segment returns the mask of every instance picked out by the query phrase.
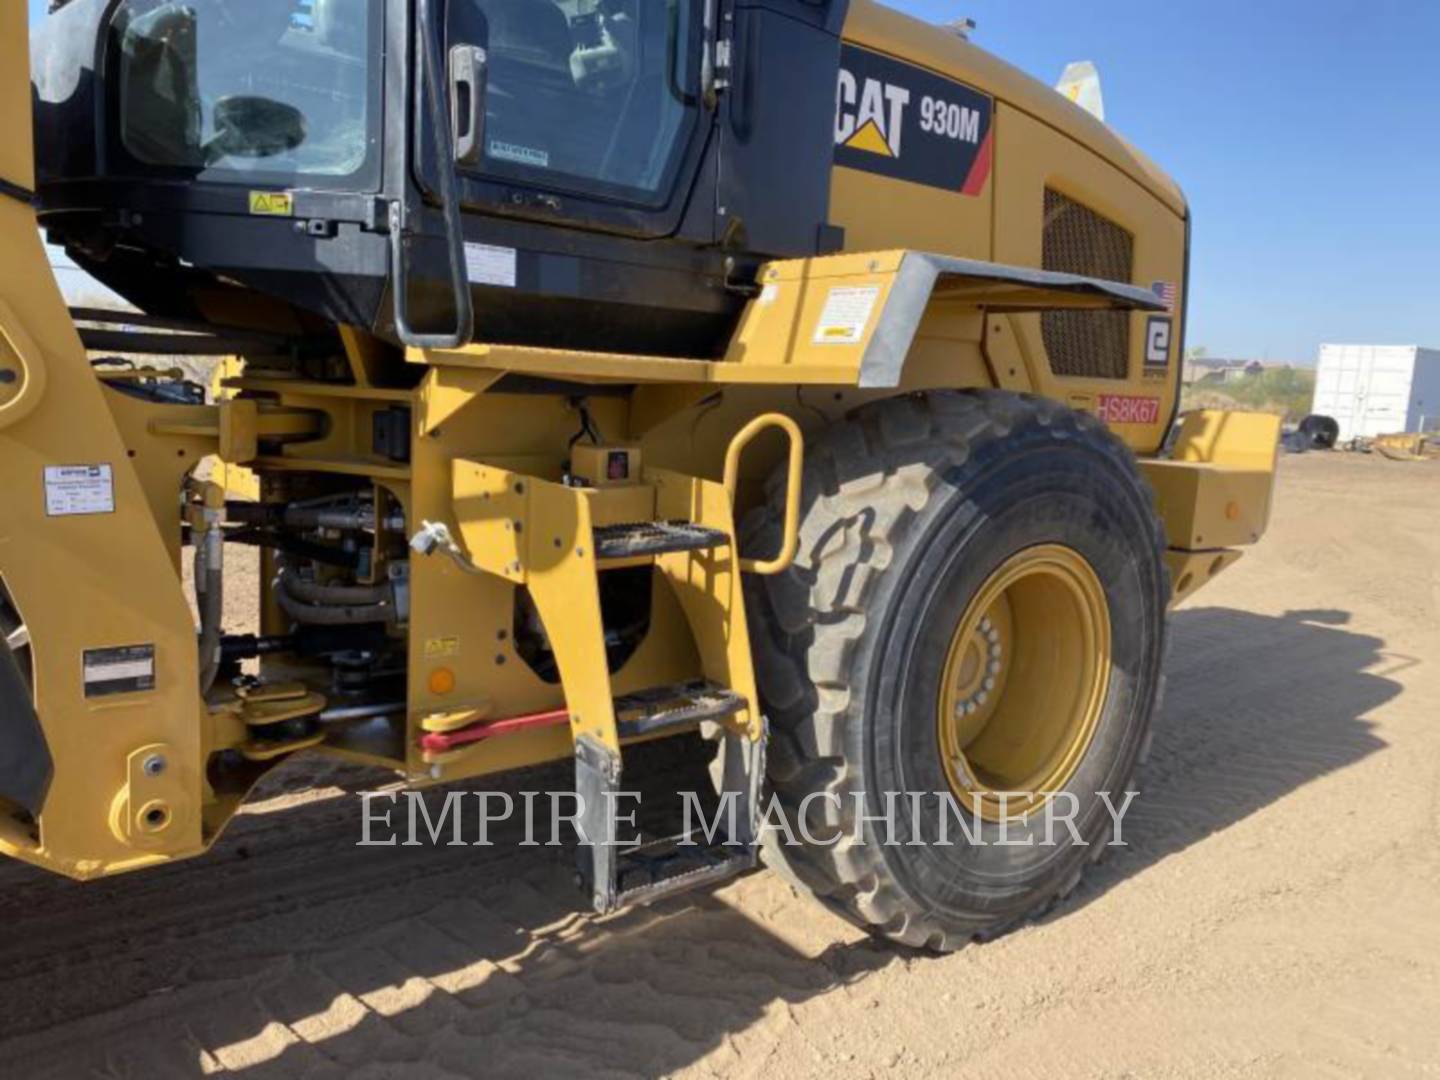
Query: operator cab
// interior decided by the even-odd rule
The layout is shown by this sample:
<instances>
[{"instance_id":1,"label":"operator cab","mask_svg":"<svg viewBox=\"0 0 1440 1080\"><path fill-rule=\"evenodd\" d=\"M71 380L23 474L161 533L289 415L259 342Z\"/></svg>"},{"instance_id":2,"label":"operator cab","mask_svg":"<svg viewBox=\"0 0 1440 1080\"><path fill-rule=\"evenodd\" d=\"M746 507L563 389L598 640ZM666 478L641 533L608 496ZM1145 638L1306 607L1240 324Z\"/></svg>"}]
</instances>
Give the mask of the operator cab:
<instances>
[{"instance_id":1,"label":"operator cab","mask_svg":"<svg viewBox=\"0 0 1440 1080\"><path fill-rule=\"evenodd\" d=\"M239 289L293 306L298 319L357 325L393 339L456 331L473 305L475 340L704 355L721 350L760 261L836 250L841 238L827 223L832 119L842 0L68 0L33 35L41 222L83 267L151 315L205 319Z\"/></svg>"}]
</instances>

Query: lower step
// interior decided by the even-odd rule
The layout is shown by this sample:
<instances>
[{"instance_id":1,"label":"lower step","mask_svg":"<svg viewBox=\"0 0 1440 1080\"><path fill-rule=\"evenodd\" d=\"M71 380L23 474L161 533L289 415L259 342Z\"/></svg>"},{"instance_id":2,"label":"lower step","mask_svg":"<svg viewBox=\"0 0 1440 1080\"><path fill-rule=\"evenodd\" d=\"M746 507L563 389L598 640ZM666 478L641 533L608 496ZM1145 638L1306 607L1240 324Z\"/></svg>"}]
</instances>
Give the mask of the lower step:
<instances>
[{"instance_id":1,"label":"lower step","mask_svg":"<svg viewBox=\"0 0 1440 1080\"><path fill-rule=\"evenodd\" d=\"M748 703L741 694L706 681L700 680L639 691L616 699L614 705L618 733L622 739L684 730L704 721L724 719L744 709Z\"/></svg>"},{"instance_id":2,"label":"lower step","mask_svg":"<svg viewBox=\"0 0 1440 1080\"><path fill-rule=\"evenodd\" d=\"M682 835L648 843L629 850L620 849L615 868L616 879L615 908L648 903L698 887L720 882L754 869L757 864L755 848L748 846L690 842L695 838Z\"/></svg>"},{"instance_id":3,"label":"lower step","mask_svg":"<svg viewBox=\"0 0 1440 1080\"><path fill-rule=\"evenodd\" d=\"M672 836L635 845L625 843L633 833L633 817L622 835L616 810L624 776L621 755L590 735L581 735L575 743L579 885L588 893L594 910L604 915L629 905L647 903L687 890L717 883L755 868L758 862L759 808L766 738L763 729L759 740L734 732L723 733L721 793L713 812L701 809L698 822L681 796L677 814L649 835Z\"/></svg>"}]
</instances>

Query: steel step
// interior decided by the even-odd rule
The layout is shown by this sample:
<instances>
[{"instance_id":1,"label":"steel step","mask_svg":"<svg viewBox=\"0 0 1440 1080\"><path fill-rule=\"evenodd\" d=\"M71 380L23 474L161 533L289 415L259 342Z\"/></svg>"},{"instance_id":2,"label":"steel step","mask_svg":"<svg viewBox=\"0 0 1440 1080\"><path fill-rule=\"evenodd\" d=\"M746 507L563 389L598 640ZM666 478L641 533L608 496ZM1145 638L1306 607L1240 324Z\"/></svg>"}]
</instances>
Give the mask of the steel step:
<instances>
[{"instance_id":1,"label":"steel step","mask_svg":"<svg viewBox=\"0 0 1440 1080\"><path fill-rule=\"evenodd\" d=\"M752 845L709 844L703 841L696 843L692 835L683 834L645 843L629 850L620 849L615 868L615 907L649 903L698 887L720 882L750 871L758 865L757 848Z\"/></svg>"},{"instance_id":2,"label":"steel step","mask_svg":"<svg viewBox=\"0 0 1440 1080\"><path fill-rule=\"evenodd\" d=\"M622 739L687 729L703 721L724 719L746 708L746 699L736 692L703 680L647 689L615 699L614 706L618 733Z\"/></svg>"},{"instance_id":3,"label":"steel step","mask_svg":"<svg viewBox=\"0 0 1440 1080\"><path fill-rule=\"evenodd\" d=\"M690 551L711 550L728 544L728 535L722 531L686 522L660 522L627 523L598 526L593 529L597 559L616 559Z\"/></svg>"},{"instance_id":4,"label":"steel step","mask_svg":"<svg viewBox=\"0 0 1440 1080\"><path fill-rule=\"evenodd\" d=\"M578 814L577 882L589 894L594 911L603 914L732 878L757 867L761 788L763 779L766 736L764 728L757 740L735 732L724 733L719 802L711 819L703 809L697 826L682 795L668 822L641 835L639 845L625 842L633 833L633 817L625 834L620 831L615 802L622 788L623 765L619 754L588 734L575 741L576 783Z\"/></svg>"}]
</instances>

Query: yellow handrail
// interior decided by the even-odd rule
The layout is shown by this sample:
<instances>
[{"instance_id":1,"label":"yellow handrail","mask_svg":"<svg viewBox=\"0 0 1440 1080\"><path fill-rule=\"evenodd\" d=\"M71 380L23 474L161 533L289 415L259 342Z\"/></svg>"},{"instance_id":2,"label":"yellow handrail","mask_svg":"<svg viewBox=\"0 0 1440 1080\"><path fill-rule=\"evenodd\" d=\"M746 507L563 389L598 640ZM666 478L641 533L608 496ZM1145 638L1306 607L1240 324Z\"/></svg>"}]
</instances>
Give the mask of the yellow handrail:
<instances>
[{"instance_id":1,"label":"yellow handrail","mask_svg":"<svg viewBox=\"0 0 1440 1080\"><path fill-rule=\"evenodd\" d=\"M791 565L797 552L804 445L803 434L794 420L780 413L765 413L751 420L732 439L727 450L724 469L724 485L734 508L738 489L740 459L745 448L762 431L771 427L779 428L788 436L789 454L782 544L779 554L771 560L740 559L741 571L764 575L780 574Z\"/></svg>"}]
</instances>

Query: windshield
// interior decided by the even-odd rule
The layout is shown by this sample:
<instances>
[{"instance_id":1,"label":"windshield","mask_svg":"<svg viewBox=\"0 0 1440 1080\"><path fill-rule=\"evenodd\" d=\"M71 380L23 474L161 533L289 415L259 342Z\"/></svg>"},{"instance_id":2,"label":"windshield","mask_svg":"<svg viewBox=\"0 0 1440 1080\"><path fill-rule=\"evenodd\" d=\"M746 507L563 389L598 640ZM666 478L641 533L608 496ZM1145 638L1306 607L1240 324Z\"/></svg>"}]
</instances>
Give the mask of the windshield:
<instances>
[{"instance_id":1,"label":"windshield","mask_svg":"<svg viewBox=\"0 0 1440 1080\"><path fill-rule=\"evenodd\" d=\"M118 122L121 145L139 164L217 173L217 179L294 181L298 177L342 178L357 175L374 156L379 73L370 71L371 39L377 32L378 0L124 0L111 27L119 58Z\"/></svg>"},{"instance_id":2,"label":"windshield","mask_svg":"<svg viewBox=\"0 0 1440 1080\"><path fill-rule=\"evenodd\" d=\"M696 80L692 58L692 0L467 0L482 13L488 28L489 66L483 172L555 186L646 200L666 196L694 107L688 92Z\"/></svg>"}]
</instances>

